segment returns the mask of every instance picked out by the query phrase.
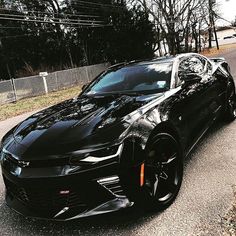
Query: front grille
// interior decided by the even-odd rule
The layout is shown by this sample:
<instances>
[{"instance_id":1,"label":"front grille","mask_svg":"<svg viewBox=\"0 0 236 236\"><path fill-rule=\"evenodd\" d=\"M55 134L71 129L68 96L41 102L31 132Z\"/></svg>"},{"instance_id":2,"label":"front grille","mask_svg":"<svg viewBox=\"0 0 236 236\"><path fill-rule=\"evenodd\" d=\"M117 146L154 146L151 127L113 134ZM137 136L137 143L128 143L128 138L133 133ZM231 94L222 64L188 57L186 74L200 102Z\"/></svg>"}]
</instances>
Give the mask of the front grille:
<instances>
[{"instance_id":1,"label":"front grille","mask_svg":"<svg viewBox=\"0 0 236 236\"><path fill-rule=\"evenodd\" d=\"M25 167L37 168L48 167L60 166L64 166L69 164L69 158L67 157L62 158L58 158L43 160L34 160L27 163L30 163L26 166L24 166L24 160L18 160L11 155L10 153L2 152L2 157L1 159L7 162L11 165Z\"/></svg>"},{"instance_id":2,"label":"front grille","mask_svg":"<svg viewBox=\"0 0 236 236\"><path fill-rule=\"evenodd\" d=\"M19 187L5 178L4 179L8 194L22 202L26 206L31 208L38 209L41 211L51 211L55 210L56 211L61 209L65 207L74 208L81 208L81 212L87 209L87 207L80 197L78 193L75 189L47 189L27 188Z\"/></svg>"},{"instance_id":3,"label":"front grille","mask_svg":"<svg viewBox=\"0 0 236 236\"><path fill-rule=\"evenodd\" d=\"M69 164L69 158L67 157L63 158L59 158L43 160L34 160L30 162L30 167L33 168L40 168L59 166L64 166Z\"/></svg>"}]
</instances>

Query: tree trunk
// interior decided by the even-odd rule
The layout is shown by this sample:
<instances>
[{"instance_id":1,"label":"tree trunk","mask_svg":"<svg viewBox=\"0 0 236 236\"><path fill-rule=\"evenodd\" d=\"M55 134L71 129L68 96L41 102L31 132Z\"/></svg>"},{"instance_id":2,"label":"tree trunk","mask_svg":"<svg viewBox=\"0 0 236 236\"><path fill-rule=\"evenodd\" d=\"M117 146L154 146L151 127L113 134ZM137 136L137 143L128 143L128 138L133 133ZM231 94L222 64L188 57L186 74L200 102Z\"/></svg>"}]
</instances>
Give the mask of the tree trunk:
<instances>
[{"instance_id":1,"label":"tree trunk","mask_svg":"<svg viewBox=\"0 0 236 236\"><path fill-rule=\"evenodd\" d=\"M180 45L180 41L179 38L180 40L179 35L177 32L175 36L177 37L175 37L176 41L176 51L178 55L180 52L180 47L181 49Z\"/></svg>"},{"instance_id":2,"label":"tree trunk","mask_svg":"<svg viewBox=\"0 0 236 236\"><path fill-rule=\"evenodd\" d=\"M209 40L209 48L212 48L212 30L211 25L208 30L209 37L208 42Z\"/></svg>"}]
</instances>

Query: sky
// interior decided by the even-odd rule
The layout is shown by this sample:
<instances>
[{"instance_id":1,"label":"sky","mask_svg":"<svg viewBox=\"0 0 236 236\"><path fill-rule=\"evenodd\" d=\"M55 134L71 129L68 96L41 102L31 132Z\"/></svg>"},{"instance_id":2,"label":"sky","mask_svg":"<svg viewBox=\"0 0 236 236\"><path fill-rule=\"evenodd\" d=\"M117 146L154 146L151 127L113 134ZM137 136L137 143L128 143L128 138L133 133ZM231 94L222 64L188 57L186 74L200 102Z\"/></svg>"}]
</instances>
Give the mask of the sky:
<instances>
[{"instance_id":1,"label":"sky","mask_svg":"<svg viewBox=\"0 0 236 236\"><path fill-rule=\"evenodd\" d=\"M223 18L231 22L232 20L233 22L236 16L236 0L216 0L217 4L219 4L219 11L221 14L222 18ZM229 23L227 21L219 20L217 21L217 25L228 25Z\"/></svg>"}]
</instances>

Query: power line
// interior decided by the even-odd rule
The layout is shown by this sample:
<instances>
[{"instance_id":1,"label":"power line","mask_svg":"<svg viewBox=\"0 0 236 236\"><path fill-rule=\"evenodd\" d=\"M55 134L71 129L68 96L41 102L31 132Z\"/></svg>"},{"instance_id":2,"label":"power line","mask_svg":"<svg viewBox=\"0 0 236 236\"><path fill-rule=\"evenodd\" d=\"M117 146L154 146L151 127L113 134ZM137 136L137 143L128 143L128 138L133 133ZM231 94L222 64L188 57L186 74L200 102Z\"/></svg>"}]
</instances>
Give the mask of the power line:
<instances>
[{"instance_id":1,"label":"power line","mask_svg":"<svg viewBox=\"0 0 236 236\"><path fill-rule=\"evenodd\" d=\"M1 37L0 35L0 41L1 39L14 38L27 37L32 36L36 37L40 37L40 35L45 34L56 33L58 32L54 30L54 31L41 32L39 31L32 32L28 34L14 35L5 36ZM72 27L75 28L80 28L78 27ZM109 26L108 24L107 26Z\"/></svg>"},{"instance_id":2,"label":"power line","mask_svg":"<svg viewBox=\"0 0 236 236\"><path fill-rule=\"evenodd\" d=\"M0 14L0 19L5 20L21 21L28 22L47 23L56 24L60 24L79 25L88 25L97 26L104 22L103 21L89 20L83 20L69 19L63 18L65 19L59 18L53 18L45 19L45 17L39 17L33 16L10 14Z\"/></svg>"},{"instance_id":3,"label":"power line","mask_svg":"<svg viewBox=\"0 0 236 236\"><path fill-rule=\"evenodd\" d=\"M21 17L18 19L24 19L24 17L26 17L30 19L30 18L34 20L46 20L45 17L32 16L28 15L12 14L1 14L0 12L0 16L13 17L13 18L16 17ZM74 23L82 22L91 23L104 23L103 21L89 20L72 19L66 18L58 18L52 17L54 18L50 18L50 20L69 20L69 22Z\"/></svg>"},{"instance_id":4,"label":"power line","mask_svg":"<svg viewBox=\"0 0 236 236\"><path fill-rule=\"evenodd\" d=\"M124 8L124 6L114 5L110 4L98 3L91 2L80 0L72 0L72 2L76 2L78 4L83 4L83 3L85 4L98 6L103 7L107 7L111 8L109 7L116 8Z\"/></svg>"},{"instance_id":5,"label":"power line","mask_svg":"<svg viewBox=\"0 0 236 236\"><path fill-rule=\"evenodd\" d=\"M0 20L7 20L16 21L27 22L42 23L57 24L66 25L70 25L87 26L92 26L90 27L99 26L103 27L107 26L111 26L109 25L96 24L90 23L91 24L87 23L82 23L68 22L52 21L35 20L29 19L23 19L7 17L0 17Z\"/></svg>"},{"instance_id":6,"label":"power line","mask_svg":"<svg viewBox=\"0 0 236 236\"><path fill-rule=\"evenodd\" d=\"M39 11L25 10L25 12L31 13L46 14L60 15L67 16L81 17L90 18L100 18L100 16L94 15L85 15L82 13L75 14L69 13L71 14L67 13L59 13L51 12ZM19 13L21 12L16 10L3 8L0 7L0 10L4 10L14 12L19 12Z\"/></svg>"},{"instance_id":7,"label":"power line","mask_svg":"<svg viewBox=\"0 0 236 236\"><path fill-rule=\"evenodd\" d=\"M3 29L19 29L24 30L24 26L22 27L1 27L0 25L0 30ZM111 26L109 27L113 26L110 24L106 24L108 25L94 25L90 27L93 28L97 28L104 27L108 27ZM81 29L81 27L73 26L67 26L67 27L75 29ZM69 28L65 29L68 30L68 29Z\"/></svg>"},{"instance_id":8,"label":"power line","mask_svg":"<svg viewBox=\"0 0 236 236\"><path fill-rule=\"evenodd\" d=\"M218 14L215 12L214 13L215 15L222 20L224 20L224 21L229 23L232 24L232 22L222 17Z\"/></svg>"}]
</instances>

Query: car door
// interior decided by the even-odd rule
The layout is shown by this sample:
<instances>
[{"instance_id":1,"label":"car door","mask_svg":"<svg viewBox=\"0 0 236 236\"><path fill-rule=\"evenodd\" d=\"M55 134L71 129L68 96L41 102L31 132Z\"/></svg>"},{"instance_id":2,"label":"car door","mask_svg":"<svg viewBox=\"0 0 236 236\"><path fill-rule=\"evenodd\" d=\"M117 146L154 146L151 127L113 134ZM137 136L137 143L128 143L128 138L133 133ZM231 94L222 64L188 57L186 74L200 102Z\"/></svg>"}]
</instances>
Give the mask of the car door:
<instances>
[{"instance_id":1,"label":"car door","mask_svg":"<svg viewBox=\"0 0 236 236\"><path fill-rule=\"evenodd\" d=\"M205 63L201 58L196 55L192 55L190 56L182 57L179 62L178 65L176 77L177 77L177 84L181 87L177 94L175 94L175 103L172 107L172 117L175 123L179 128L183 136L183 140L185 147L191 147L205 131L208 127L210 120L209 103L209 97L208 97L210 86L206 77L205 70ZM183 78L191 75L201 79L195 80L189 80L187 83L187 78L184 82Z\"/></svg>"},{"instance_id":2,"label":"car door","mask_svg":"<svg viewBox=\"0 0 236 236\"><path fill-rule=\"evenodd\" d=\"M213 70L213 67L211 63L206 58L206 83L208 83L209 87L208 91L209 107L209 111L211 119L214 120L220 115L223 108L223 105L225 101L227 82L227 78L226 80L227 75L225 71L218 68L217 68Z\"/></svg>"}]
</instances>

